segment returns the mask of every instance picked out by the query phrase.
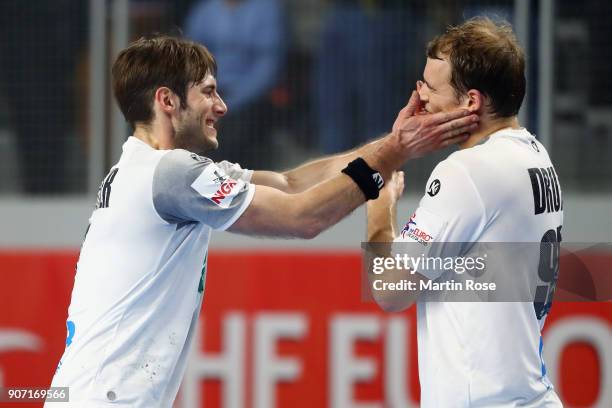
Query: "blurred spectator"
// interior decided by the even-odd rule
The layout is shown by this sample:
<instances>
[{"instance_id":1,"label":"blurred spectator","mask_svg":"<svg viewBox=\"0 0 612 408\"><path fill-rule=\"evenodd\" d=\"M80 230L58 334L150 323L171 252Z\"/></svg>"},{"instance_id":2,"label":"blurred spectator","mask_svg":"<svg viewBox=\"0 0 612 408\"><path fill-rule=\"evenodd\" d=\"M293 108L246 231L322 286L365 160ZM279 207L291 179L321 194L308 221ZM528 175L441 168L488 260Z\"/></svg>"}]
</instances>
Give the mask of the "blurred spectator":
<instances>
[{"instance_id":1,"label":"blurred spectator","mask_svg":"<svg viewBox=\"0 0 612 408\"><path fill-rule=\"evenodd\" d=\"M217 61L220 74L217 79L220 93L228 106L228 114L220 123L220 149L211 156L217 159L227 159L251 168L269 167L267 154L272 131L270 125L273 113L273 108L270 102L270 91L276 83L285 57L285 27L284 16L279 0L203 0L195 5L186 22L186 36L203 44L213 53Z\"/></svg>"},{"instance_id":2,"label":"blurred spectator","mask_svg":"<svg viewBox=\"0 0 612 408\"><path fill-rule=\"evenodd\" d=\"M24 193L62 193L73 187L66 175L66 151L68 138L73 136L76 118L75 103L74 76L79 52L87 38L83 33L86 22L87 2L72 0L35 0L21 1L0 1L0 88L9 108L9 120L16 135Z\"/></svg>"},{"instance_id":3,"label":"blurred spectator","mask_svg":"<svg viewBox=\"0 0 612 408\"><path fill-rule=\"evenodd\" d=\"M417 77L409 74L409 67L419 66L423 52L417 50L420 44L415 40L418 20L415 14L415 2L400 0L335 0L324 25L315 76L316 92L316 108L318 115L320 148L327 154L347 149L361 142L390 130L395 115L409 96ZM419 59L414 61L416 54Z\"/></svg>"}]
</instances>

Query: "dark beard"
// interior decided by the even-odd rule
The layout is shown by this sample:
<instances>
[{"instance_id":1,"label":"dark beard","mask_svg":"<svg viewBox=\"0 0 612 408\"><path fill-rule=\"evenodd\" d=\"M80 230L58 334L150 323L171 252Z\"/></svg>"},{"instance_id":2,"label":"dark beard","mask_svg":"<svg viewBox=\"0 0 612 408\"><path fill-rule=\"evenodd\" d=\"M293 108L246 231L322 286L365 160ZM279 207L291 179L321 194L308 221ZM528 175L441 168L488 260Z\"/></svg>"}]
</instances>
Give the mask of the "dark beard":
<instances>
[{"instance_id":1,"label":"dark beard","mask_svg":"<svg viewBox=\"0 0 612 408\"><path fill-rule=\"evenodd\" d=\"M199 155L204 155L218 148L218 141L208 139L203 133L200 127L186 127L177 130L175 134L175 147L186 150Z\"/></svg>"}]
</instances>

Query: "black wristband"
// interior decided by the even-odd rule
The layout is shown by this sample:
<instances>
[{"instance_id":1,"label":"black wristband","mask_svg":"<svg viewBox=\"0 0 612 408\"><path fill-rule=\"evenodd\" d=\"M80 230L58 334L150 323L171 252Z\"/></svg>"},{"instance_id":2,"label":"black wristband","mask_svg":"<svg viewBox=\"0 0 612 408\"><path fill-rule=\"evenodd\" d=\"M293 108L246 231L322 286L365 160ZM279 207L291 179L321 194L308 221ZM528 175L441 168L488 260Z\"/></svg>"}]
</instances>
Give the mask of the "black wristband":
<instances>
[{"instance_id":1,"label":"black wristband","mask_svg":"<svg viewBox=\"0 0 612 408\"><path fill-rule=\"evenodd\" d=\"M352 178L353 181L357 184L364 194L367 200L375 199L379 197L379 192L384 186L384 180L380 173L370 167L363 158L357 158L349 163L341 172Z\"/></svg>"}]
</instances>

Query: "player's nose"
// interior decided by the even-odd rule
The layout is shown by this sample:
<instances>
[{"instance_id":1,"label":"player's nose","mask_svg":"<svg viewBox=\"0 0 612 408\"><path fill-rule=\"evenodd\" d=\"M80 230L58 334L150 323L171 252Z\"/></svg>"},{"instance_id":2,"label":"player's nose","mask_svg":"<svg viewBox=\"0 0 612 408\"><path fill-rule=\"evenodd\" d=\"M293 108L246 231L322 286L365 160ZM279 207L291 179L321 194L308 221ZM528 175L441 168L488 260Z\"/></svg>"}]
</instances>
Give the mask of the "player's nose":
<instances>
[{"instance_id":1,"label":"player's nose","mask_svg":"<svg viewBox=\"0 0 612 408\"><path fill-rule=\"evenodd\" d=\"M216 102L213 107L214 113L218 116L220 117L226 114L228 110L227 106L221 97L219 96Z\"/></svg>"},{"instance_id":2,"label":"player's nose","mask_svg":"<svg viewBox=\"0 0 612 408\"><path fill-rule=\"evenodd\" d=\"M425 90L426 88L423 81L420 80L416 82L416 89L418 94L421 101L422 102L426 102L427 100L427 96Z\"/></svg>"}]
</instances>

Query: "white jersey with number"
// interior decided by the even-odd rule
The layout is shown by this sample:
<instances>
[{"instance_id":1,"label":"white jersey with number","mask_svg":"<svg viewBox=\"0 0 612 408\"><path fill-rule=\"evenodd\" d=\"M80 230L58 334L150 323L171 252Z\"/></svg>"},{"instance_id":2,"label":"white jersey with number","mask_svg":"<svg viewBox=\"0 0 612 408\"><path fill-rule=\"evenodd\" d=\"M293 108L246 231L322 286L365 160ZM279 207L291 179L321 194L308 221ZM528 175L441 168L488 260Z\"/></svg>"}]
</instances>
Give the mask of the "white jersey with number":
<instances>
[{"instance_id":1,"label":"white jersey with number","mask_svg":"<svg viewBox=\"0 0 612 408\"><path fill-rule=\"evenodd\" d=\"M540 243L546 233L549 240L559 242L563 217L561 192L556 172L545 149L526 129L503 129L491 135L485 143L452 154L435 168L428 181L425 194L397 241L421 243L426 253L429 240L443 247L449 242L476 243L505 242ZM560 407L561 403L547 377L542 355L541 330L551 302L536 306L530 302L452 302L418 301L417 306L418 353L421 387L421 404L422 408L475 407ZM538 268L526 257L517 256L512 267L537 276ZM442 275L426 276L434 281Z\"/></svg>"},{"instance_id":2,"label":"white jersey with number","mask_svg":"<svg viewBox=\"0 0 612 408\"><path fill-rule=\"evenodd\" d=\"M52 387L69 387L70 407L171 407L175 398L186 367L187 356L201 306L205 281L207 252L211 230L224 230L233 224L249 205L254 193L254 185L249 184L251 172L226 162L218 163L184 150L157 150L131 136L123 146L122 156L102 183L79 259L68 315L66 348L55 374Z\"/></svg>"}]
</instances>

